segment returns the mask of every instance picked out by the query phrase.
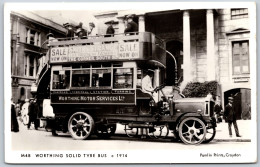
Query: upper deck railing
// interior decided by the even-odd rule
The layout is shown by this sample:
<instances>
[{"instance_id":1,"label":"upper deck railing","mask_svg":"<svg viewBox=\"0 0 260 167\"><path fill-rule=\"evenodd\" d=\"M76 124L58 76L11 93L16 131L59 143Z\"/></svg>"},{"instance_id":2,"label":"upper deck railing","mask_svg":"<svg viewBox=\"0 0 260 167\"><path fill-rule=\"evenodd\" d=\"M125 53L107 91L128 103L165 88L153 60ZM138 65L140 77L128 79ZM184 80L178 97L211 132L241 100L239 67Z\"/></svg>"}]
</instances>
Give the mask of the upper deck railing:
<instances>
[{"instance_id":1,"label":"upper deck railing","mask_svg":"<svg viewBox=\"0 0 260 167\"><path fill-rule=\"evenodd\" d=\"M132 32L134 33L120 34L116 34L112 36L106 35L93 36L89 36L81 38L76 37L70 38L60 38L49 41L49 45L50 49L49 56L50 63L54 63L58 64L63 63L92 62L103 61L116 61L149 60L153 60L165 65L165 53L166 55L165 45L164 41L157 37L153 34L149 32Z\"/></svg>"},{"instance_id":2,"label":"upper deck railing","mask_svg":"<svg viewBox=\"0 0 260 167\"><path fill-rule=\"evenodd\" d=\"M50 39L49 45L50 47L61 46L76 45L89 44L93 45L97 44L101 44L127 42L134 42L132 41L139 42L147 42L155 44L165 49L165 44L163 40L156 36L152 33L148 32L134 32L130 33L125 33L110 35L104 35L90 36L86 36L81 38L77 37L62 38L58 38L51 40Z\"/></svg>"}]
</instances>

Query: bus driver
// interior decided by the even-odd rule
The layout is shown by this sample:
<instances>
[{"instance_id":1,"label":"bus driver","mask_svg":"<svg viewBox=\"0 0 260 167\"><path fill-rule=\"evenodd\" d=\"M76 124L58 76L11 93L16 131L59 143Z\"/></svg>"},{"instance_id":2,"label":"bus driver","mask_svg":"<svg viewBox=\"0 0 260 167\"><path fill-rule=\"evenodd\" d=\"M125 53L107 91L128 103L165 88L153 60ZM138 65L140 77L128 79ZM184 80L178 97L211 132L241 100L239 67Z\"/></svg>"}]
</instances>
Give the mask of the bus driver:
<instances>
[{"instance_id":1,"label":"bus driver","mask_svg":"<svg viewBox=\"0 0 260 167\"><path fill-rule=\"evenodd\" d=\"M142 91L145 93L147 93L151 95L156 103L158 102L158 93L154 92L154 87L153 89L152 82L153 74L154 74L153 70L150 70L149 68L149 70L145 72L145 75L142 80Z\"/></svg>"}]
</instances>

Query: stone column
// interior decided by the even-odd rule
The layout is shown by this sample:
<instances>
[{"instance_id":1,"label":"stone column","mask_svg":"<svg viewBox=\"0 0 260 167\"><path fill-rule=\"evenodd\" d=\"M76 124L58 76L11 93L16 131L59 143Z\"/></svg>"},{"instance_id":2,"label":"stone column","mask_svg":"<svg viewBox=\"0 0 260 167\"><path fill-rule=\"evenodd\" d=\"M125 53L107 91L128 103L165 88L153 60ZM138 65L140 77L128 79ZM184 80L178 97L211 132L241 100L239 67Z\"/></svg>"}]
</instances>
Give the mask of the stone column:
<instances>
[{"instance_id":1,"label":"stone column","mask_svg":"<svg viewBox=\"0 0 260 167\"><path fill-rule=\"evenodd\" d=\"M145 16L143 15L141 15L138 17L139 21L138 19L139 23L139 32L145 32Z\"/></svg>"},{"instance_id":2,"label":"stone column","mask_svg":"<svg viewBox=\"0 0 260 167\"><path fill-rule=\"evenodd\" d=\"M183 79L184 83L186 83L192 80L191 75L191 64L190 45L190 20L189 11L184 11L183 14L183 55Z\"/></svg>"},{"instance_id":3,"label":"stone column","mask_svg":"<svg viewBox=\"0 0 260 167\"><path fill-rule=\"evenodd\" d=\"M216 75L215 58L215 54L214 31L214 18L213 11L212 9L208 9L206 14L207 24L207 81L217 80L216 79Z\"/></svg>"}]
</instances>

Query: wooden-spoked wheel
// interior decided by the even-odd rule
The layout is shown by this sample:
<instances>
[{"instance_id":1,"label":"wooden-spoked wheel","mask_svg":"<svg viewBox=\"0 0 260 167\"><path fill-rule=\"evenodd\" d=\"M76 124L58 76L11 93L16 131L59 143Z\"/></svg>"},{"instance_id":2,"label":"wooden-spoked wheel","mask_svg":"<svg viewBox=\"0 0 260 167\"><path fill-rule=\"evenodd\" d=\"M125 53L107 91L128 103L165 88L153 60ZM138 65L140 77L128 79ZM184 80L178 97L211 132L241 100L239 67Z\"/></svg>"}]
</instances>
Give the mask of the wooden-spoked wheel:
<instances>
[{"instance_id":1,"label":"wooden-spoked wheel","mask_svg":"<svg viewBox=\"0 0 260 167\"><path fill-rule=\"evenodd\" d=\"M126 134L127 134L128 137L134 137L138 135L138 128L129 128L128 124L126 124L124 129Z\"/></svg>"},{"instance_id":2,"label":"wooden-spoked wheel","mask_svg":"<svg viewBox=\"0 0 260 167\"><path fill-rule=\"evenodd\" d=\"M168 124L165 124L161 125L155 125L154 127L155 131L153 132L152 133L155 138L166 138L168 136L169 132L169 128Z\"/></svg>"},{"instance_id":3,"label":"wooden-spoked wheel","mask_svg":"<svg viewBox=\"0 0 260 167\"><path fill-rule=\"evenodd\" d=\"M99 138L110 138L114 133L115 135L116 128L116 124L101 124L100 126L99 124L96 130L96 133Z\"/></svg>"},{"instance_id":4,"label":"wooden-spoked wheel","mask_svg":"<svg viewBox=\"0 0 260 167\"><path fill-rule=\"evenodd\" d=\"M189 117L187 118L186 118L180 123L179 128L179 136L182 141L186 144L194 145L199 144L205 140L206 134L206 127L202 120L199 119L195 117Z\"/></svg>"},{"instance_id":5,"label":"wooden-spoked wheel","mask_svg":"<svg viewBox=\"0 0 260 167\"><path fill-rule=\"evenodd\" d=\"M75 112L70 118L68 122L68 129L70 134L74 139L79 140L83 140L89 137L91 134L94 128L94 121L92 117L88 114L83 112Z\"/></svg>"},{"instance_id":6,"label":"wooden-spoked wheel","mask_svg":"<svg viewBox=\"0 0 260 167\"><path fill-rule=\"evenodd\" d=\"M208 143L213 140L216 134L216 129L217 128L213 127L208 128L207 126L206 131L207 133L206 134L205 141L204 139L203 143Z\"/></svg>"}]
</instances>

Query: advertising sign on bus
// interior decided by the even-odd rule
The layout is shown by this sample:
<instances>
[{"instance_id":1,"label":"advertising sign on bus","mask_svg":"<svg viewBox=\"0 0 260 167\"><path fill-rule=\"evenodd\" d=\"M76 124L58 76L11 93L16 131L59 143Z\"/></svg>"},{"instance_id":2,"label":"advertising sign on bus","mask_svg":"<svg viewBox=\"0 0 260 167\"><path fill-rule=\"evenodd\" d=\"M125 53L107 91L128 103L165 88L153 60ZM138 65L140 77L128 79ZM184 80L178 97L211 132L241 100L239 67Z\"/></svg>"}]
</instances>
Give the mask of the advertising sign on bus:
<instances>
[{"instance_id":1,"label":"advertising sign on bus","mask_svg":"<svg viewBox=\"0 0 260 167\"><path fill-rule=\"evenodd\" d=\"M82 45L62 47L56 47L51 49L50 54L50 62L52 63L73 62L96 61L105 60L117 60L138 59L139 57L139 43L137 42L128 42L124 43L114 43L103 45L105 44L86 45Z\"/></svg>"}]
</instances>

